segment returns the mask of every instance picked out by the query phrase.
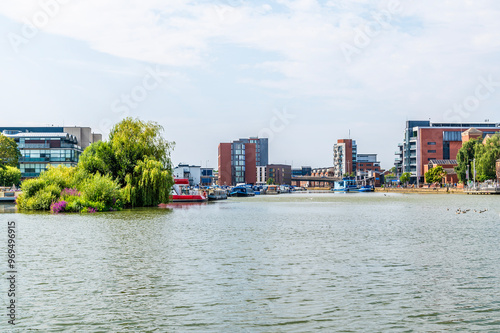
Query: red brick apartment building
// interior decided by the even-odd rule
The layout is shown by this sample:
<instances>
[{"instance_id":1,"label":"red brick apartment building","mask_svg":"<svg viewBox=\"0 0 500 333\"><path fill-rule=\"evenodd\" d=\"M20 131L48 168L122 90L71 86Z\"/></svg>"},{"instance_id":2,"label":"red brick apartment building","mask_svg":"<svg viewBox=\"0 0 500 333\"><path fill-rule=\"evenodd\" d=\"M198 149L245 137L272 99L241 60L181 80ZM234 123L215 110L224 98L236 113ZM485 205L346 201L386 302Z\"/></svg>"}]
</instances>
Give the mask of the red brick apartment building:
<instances>
[{"instance_id":1,"label":"red brick apartment building","mask_svg":"<svg viewBox=\"0 0 500 333\"><path fill-rule=\"evenodd\" d=\"M489 134L493 134L500 131L500 124L490 123L432 123L429 121L407 121L405 132L404 142L399 144L395 164L398 176L405 172L410 172L412 176L412 184L418 181L423 182L425 173L424 166L429 164L430 160L452 160L456 159L458 151L462 146L462 140L467 140L472 137L485 136Z\"/></svg>"},{"instance_id":2,"label":"red brick apartment building","mask_svg":"<svg viewBox=\"0 0 500 333\"><path fill-rule=\"evenodd\" d=\"M257 158L256 143L246 143L237 141L232 143L220 143L218 149L218 184L228 186L235 185L239 183L255 184L257 179L256 162Z\"/></svg>"}]
</instances>

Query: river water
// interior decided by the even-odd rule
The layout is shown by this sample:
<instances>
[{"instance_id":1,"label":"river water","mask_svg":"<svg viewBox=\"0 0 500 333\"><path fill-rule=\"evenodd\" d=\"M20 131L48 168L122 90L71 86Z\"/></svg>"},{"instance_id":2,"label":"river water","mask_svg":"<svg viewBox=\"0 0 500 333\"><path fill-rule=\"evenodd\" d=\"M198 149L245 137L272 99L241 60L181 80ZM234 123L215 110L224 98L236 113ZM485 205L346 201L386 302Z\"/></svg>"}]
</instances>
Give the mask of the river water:
<instances>
[{"instance_id":1,"label":"river water","mask_svg":"<svg viewBox=\"0 0 500 333\"><path fill-rule=\"evenodd\" d=\"M227 201L169 209L143 209L85 215L14 214L5 206L1 207L0 247L7 248L7 220L17 222L17 329L21 331L60 332L354 332L500 332L500 198L495 196L371 194L296 194L247 198L231 198ZM1 305L7 305L7 285L5 277L0 284ZM3 313L0 328L2 332L12 329ZM0 268L6 277L7 266L5 253ZM455 214L458 208L471 210L465 214Z\"/></svg>"}]
</instances>

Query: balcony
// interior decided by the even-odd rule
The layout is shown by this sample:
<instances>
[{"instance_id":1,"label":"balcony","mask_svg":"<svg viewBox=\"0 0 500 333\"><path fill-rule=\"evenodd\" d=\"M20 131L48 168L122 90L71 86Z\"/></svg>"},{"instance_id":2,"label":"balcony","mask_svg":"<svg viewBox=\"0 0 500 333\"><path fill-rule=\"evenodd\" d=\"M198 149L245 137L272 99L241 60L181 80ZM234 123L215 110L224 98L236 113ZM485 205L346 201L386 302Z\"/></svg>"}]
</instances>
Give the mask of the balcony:
<instances>
[{"instance_id":1,"label":"balcony","mask_svg":"<svg viewBox=\"0 0 500 333\"><path fill-rule=\"evenodd\" d=\"M50 144L19 144L18 147L20 149L48 149L50 148Z\"/></svg>"},{"instance_id":2,"label":"balcony","mask_svg":"<svg viewBox=\"0 0 500 333\"><path fill-rule=\"evenodd\" d=\"M75 144L73 144L61 143L61 148L70 148L80 150L82 150L81 146L79 146Z\"/></svg>"}]
</instances>

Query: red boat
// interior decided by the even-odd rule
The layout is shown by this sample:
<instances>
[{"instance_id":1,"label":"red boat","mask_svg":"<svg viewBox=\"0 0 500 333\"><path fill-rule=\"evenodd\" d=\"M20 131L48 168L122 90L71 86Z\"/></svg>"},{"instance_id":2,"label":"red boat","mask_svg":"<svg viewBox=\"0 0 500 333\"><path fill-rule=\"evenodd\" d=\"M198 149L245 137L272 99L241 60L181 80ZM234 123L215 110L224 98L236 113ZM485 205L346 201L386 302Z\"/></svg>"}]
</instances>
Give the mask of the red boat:
<instances>
[{"instance_id":1,"label":"red boat","mask_svg":"<svg viewBox=\"0 0 500 333\"><path fill-rule=\"evenodd\" d=\"M208 199L207 192L205 191L193 190L189 189L189 180L182 178L174 179L174 184L172 193L171 198L171 203L187 203L206 202Z\"/></svg>"}]
</instances>

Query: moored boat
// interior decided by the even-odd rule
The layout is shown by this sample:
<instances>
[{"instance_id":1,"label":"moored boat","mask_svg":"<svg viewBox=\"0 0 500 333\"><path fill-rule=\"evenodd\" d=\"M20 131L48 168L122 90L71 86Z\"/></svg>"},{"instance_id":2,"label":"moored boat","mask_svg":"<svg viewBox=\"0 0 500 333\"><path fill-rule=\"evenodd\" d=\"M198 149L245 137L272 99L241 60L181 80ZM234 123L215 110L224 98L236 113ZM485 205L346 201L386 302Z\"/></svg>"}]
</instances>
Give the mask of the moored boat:
<instances>
[{"instance_id":1,"label":"moored boat","mask_svg":"<svg viewBox=\"0 0 500 333\"><path fill-rule=\"evenodd\" d=\"M357 184L356 183L355 179L349 178L351 177L347 177L345 178L344 178L340 181L335 182L333 190L335 192L359 192L359 188Z\"/></svg>"},{"instance_id":2,"label":"moored boat","mask_svg":"<svg viewBox=\"0 0 500 333\"><path fill-rule=\"evenodd\" d=\"M171 202L174 203L187 203L204 202L208 200L207 192L202 190L194 190L189 188L189 180L182 178L175 178L174 181L174 185L172 189Z\"/></svg>"},{"instance_id":3,"label":"moored boat","mask_svg":"<svg viewBox=\"0 0 500 333\"><path fill-rule=\"evenodd\" d=\"M216 189L210 189L208 192L208 199L209 201L222 200L227 199L227 194L226 190L222 189L214 188Z\"/></svg>"},{"instance_id":4,"label":"moored boat","mask_svg":"<svg viewBox=\"0 0 500 333\"><path fill-rule=\"evenodd\" d=\"M280 193L280 189L279 186L275 185L268 185L266 190L266 194L271 195L275 195Z\"/></svg>"},{"instance_id":5,"label":"moored boat","mask_svg":"<svg viewBox=\"0 0 500 333\"><path fill-rule=\"evenodd\" d=\"M251 187L244 186L237 186L233 188L230 193L230 196L242 197L255 196L255 194Z\"/></svg>"}]
</instances>

